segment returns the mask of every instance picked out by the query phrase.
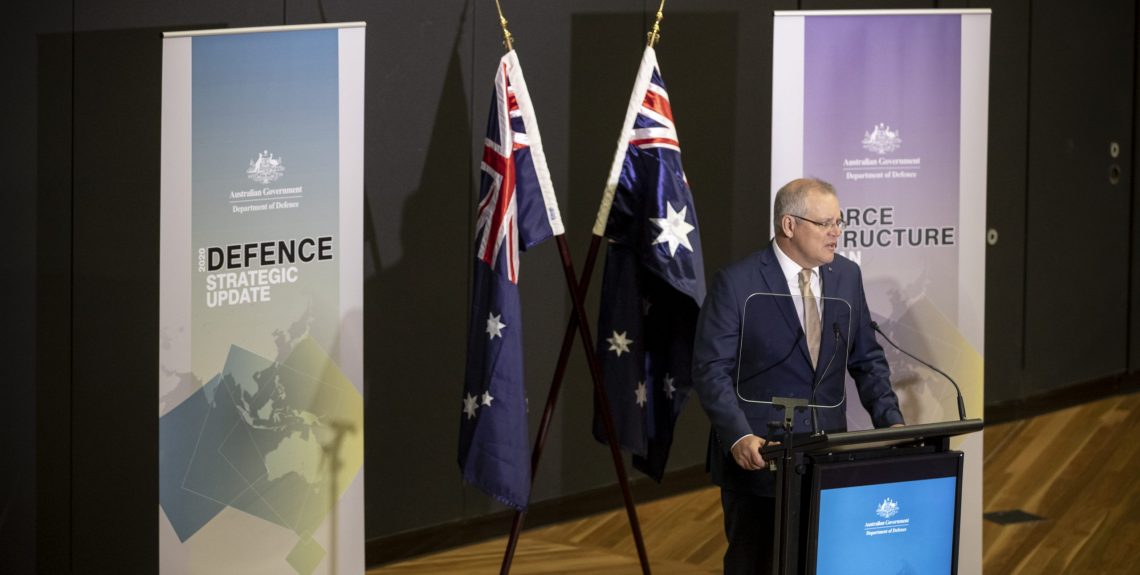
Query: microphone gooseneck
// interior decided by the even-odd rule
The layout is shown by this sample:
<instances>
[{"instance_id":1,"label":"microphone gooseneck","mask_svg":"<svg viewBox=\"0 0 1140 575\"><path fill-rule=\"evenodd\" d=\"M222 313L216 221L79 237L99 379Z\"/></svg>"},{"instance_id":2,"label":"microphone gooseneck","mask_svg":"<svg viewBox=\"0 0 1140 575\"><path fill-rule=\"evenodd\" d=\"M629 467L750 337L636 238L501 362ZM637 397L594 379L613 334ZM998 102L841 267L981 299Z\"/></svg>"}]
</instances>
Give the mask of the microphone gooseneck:
<instances>
[{"instance_id":1,"label":"microphone gooseneck","mask_svg":"<svg viewBox=\"0 0 1140 575\"><path fill-rule=\"evenodd\" d=\"M948 374L901 348L890 339L880 328L877 322L872 321L870 325L874 331L880 335L893 347L897 350L946 378L953 386L957 395L957 403L960 420L964 421L967 419L963 396L959 386Z\"/></svg>"},{"instance_id":2,"label":"microphone gooseneck","mask_svg":"<svg viewBox=\"0 0 1140 575\"><path fill-rule=\"evenodd\" d=\"M798 343L803 337L803 333L801 329L793 341L787 352L778 360L769 365L748 374L747 377L741 377L738 373L738 386L739 388L741 378L746 381L763 374L781 364L796 351Z\"/></svg>"},{"instance_id":3,"label":"microphone gooseneck","mask_svg":"<svg viewBox=\"0 0 1140 575\"><path fill-rule=\"evenodd\" d=\"M840 330L836 321L833 325L833 329L835 336L835 341L833 347L833 352L823 372L812 386L811 395L809 403L811 412L812 430L812 436L820 435L823 431L819 428L817 408L814 406L815 402L815 398L818 387L826 376L836 356L839 346L840 334Z\"/></svg>"}]
</instances>

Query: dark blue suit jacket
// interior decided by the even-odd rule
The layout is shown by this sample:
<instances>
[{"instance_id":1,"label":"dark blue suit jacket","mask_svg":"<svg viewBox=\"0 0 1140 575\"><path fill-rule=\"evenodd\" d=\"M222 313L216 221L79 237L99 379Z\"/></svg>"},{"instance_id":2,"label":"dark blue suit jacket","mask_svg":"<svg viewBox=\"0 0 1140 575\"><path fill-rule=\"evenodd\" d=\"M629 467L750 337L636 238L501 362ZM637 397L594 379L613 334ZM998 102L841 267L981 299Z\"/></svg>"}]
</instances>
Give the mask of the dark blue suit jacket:
<instances>
[{"instance_id":1,"label":"dark blue suit jacket","mask_svg":"<svg viewBox=\"0 0 1140 575\"><path fill-rule=\"evenodd\" d=\"M767 438L769 421L784 421L782 408L747 401L778 397L811 398L813 384L817 385L814 405L840 404L844 397L844 362L856 385L861 403L868 409L876 428L904 422L890 383L890 369L872 331L859 266L838 254L832 263L820 267L823 301L818 367L813 369L801 324L774 250L771 246L719 271L702 306L698 322L693 361L694 387L714 427L709 446L709 467L715 483L729 489L763 495L772 495L773 474L767 471L748 472L736 465L729 451L733 443L749 432ZM846 431L845 408L817 409L820 427L826 432ZM795 433L811 432L810 413L797 410L793 423Z\"/></svg>"}]
</instances>

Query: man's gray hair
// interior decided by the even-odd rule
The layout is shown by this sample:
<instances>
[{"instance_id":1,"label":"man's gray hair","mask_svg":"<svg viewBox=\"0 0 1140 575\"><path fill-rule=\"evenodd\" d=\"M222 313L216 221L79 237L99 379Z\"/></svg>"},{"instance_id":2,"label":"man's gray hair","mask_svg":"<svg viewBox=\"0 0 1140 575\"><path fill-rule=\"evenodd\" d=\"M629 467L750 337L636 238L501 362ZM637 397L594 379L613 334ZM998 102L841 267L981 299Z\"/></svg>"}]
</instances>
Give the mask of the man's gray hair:
<instances>
[{"instance_id":1,"label":"man's gray hair","mask_svg":"<svg viewBox=\"0 0 1140 575\"><path fill-rule=\"evenodd\" d=\"M773 224L777 235L782 234L781 227L781 221L785 215L799 216L803 218L806 207L806 198L809 192L814 190L827 195L836 196L836 191L832 184L816 178L801 178L789 182L779 189L776 195L773 208Z\"/></svg>"}]
</instances>

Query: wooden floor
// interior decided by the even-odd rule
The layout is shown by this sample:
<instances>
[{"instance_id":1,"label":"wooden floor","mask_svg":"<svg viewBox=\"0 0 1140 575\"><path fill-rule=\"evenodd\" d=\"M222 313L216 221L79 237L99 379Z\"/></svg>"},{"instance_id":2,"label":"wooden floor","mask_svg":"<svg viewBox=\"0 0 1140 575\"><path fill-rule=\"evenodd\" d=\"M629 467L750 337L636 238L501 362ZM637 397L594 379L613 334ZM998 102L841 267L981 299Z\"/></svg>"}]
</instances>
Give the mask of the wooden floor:
<instances>
[{"instance_id":1,"label":"wooden floor","mask_svg":"<svg viewBox=\"0 0 1140 575\"><path fill-rule=\"evenodd\" d=\"M986 512L1018 508L1048 519L1044 521L1004 526L983 522L984 566L988 573L1140 573L1140 393L1115 397L1031 419L995 426L985 430L984 505Z\"/></svg>"},{"instance_id":2,"label":"wooden floor","mask_svg":"<svg viewBox=\"0 0 1140 575\"><path fill-rule=\"evenodd\" d=\"M983 521L984 571L991 574L1084 573L1140 573L1140 393L1111 398L1022 421L990 426L985 429L984 512L1020 510L1046 518L1041 521L1004 525ZM516 574L578 573L607 574L641 573L623 510L523 532L512 570ZM713 487L637 506L653 572L662 575L719 573L725 548L719 494ZM469 574L498 572L507 538L501 538L368 570L369 575Z\"/></svg>"}]
</instances>

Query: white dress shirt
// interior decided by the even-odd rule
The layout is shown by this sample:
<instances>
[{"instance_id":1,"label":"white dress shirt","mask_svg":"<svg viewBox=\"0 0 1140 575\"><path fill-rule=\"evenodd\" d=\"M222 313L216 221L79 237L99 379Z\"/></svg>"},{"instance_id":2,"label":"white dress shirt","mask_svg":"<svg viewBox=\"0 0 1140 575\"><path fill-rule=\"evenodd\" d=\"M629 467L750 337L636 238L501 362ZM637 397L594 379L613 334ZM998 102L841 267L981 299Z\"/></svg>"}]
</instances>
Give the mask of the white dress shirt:
<instances>
[{"instance_id":1,"label":"white dress shirt","mask_svg":"<svg viewBox=\"0 0 1140 575\"><path fill-rule=\"evenodd\" d=\"M804 325L804 300L799 285L799 273L803 268L797 264L782 251L774 240L772 244L777 259L787 282L797 313L802 329ZM819 315L822 319L822 296L821 279L818 267L811 269L811 290L815 297L815 301Z\"/></svg>"}]
</instances>

